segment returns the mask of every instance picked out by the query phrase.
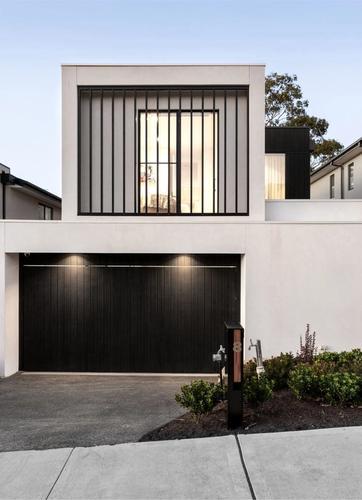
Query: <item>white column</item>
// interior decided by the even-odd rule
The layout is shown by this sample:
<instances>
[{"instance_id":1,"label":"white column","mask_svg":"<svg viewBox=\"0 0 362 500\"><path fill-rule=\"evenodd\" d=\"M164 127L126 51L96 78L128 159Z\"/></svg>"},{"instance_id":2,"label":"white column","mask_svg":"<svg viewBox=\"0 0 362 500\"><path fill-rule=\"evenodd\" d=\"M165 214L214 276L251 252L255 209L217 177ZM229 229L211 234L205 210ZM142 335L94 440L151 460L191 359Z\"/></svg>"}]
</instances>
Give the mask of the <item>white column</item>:
<instances>
[{"instance_id":1,"label":"white column","mask_svg":"<svg viewBox=\"0 0 362 500\"><path fill-rule=\"evenodd\" d=\"M0 245L1 250L0 253L0 377L7 377L17 372L19 368L19 259L18 254L5 254L3 250L4 246ZM1 232L1 243L3 243L3 229Z\"/></svg>"}]
</instances>

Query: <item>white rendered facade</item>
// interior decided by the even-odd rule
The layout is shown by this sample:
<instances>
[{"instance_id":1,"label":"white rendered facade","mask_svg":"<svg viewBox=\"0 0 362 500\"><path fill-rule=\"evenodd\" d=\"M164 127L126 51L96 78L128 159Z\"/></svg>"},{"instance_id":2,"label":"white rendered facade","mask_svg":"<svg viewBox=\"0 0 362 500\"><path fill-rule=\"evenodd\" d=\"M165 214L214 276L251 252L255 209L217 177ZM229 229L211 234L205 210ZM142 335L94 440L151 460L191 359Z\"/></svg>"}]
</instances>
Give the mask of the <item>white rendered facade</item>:
<instances>
[{"instance_id":1,"label":"white rendered facade","mask_svg":"<svg viewBox=\"0 0 362 500\"><path fill-rule=\"evenodd\" d=\"M241 321L245 328L247 346L250 339L261 339L265 357L283 351L295 351L308 322L317 331L317 343L338 350L361 346L362 314L360 310L360 298L362 294L362 263L355 249L362 245L362 208L359 202L291 200L264 202L264 66L63 66L62 125L63 204L61 221L5 221L0 223L0 376L8 376L18 371L19 347L19 298L18 255L26 253L164 254L239 254L241 261ZM174 85L179 83L197 85L239 84L249 86L249 214L245 216L178 216L148 217L140 215L123 216L78 216L77 169L78 161L77 85L116 85L125 84Z\"/></svg>"}]
</instances>

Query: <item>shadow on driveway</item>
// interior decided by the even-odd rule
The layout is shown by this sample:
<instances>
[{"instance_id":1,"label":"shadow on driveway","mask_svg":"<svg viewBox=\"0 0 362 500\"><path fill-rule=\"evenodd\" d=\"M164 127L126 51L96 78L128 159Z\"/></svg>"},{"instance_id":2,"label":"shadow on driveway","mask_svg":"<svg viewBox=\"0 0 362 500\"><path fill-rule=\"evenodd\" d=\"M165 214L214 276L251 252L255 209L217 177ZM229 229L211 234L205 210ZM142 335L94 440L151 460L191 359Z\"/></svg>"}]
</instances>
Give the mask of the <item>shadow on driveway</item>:
<instances>
[{"instance_id":1,"label":"shadow on driveway","mask_svg":"<svg viewBox=\"0 0 362 500\"><path fill-rule=\"evenodd\" d=\"M58 375L40 375L19 373L7 379L0 380L0 451L104 445L136 441L144 434L186 412L175 403L174 396L181 386L193 379L189 377L148 376Z\"/></svg>"}]
</instances>

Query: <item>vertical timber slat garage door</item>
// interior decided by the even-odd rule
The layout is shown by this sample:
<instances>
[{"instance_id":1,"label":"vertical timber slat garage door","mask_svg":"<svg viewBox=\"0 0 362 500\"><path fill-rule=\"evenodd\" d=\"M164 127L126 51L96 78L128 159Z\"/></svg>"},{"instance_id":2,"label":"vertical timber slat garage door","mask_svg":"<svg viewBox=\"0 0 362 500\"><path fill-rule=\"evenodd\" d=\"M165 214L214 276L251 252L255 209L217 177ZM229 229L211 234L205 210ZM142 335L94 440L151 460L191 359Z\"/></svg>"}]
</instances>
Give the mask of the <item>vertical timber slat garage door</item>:
<instances>
[{"instance_id":1,"label":"vertical timber slat garage door","mask_svg":"<svg viewBox=\"0 0 362 500\"><path fill-rule=\"evenodd\" d=\"M223 341L223 324L225 320L240 320L240 256L236 255L104 255L31 254L22 257L20 270L21 338L20 367L26 371L140 372L210 372L216 370L210 358Z\"/></svg>"}]
</instances>

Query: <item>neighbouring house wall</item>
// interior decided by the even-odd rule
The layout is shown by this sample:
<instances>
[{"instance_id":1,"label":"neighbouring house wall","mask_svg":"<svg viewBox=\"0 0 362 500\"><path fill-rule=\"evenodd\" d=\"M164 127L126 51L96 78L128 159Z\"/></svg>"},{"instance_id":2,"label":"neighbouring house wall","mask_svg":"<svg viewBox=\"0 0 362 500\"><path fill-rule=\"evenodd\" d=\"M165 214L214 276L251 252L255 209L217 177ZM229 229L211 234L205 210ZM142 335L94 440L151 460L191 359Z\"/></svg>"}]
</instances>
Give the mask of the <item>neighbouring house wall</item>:
<instances>
[{"instance_id":1,"label":"neighbouring house wall","mask_svg":"<svg viewBox=\"0 0 362 500\"><path fill-rule=\"evenodd\" d=\"M362 153L353 159L349 161L344 164L344 199L362 199ZM348 191L348 165L353 164L354 174L354 189Z\"/></svg>"},{"instance_id":2,"label":"neighbouring house wall","mask_svg":"<svg viewBox=\"0 0 362 500\"><path fill-rule=\"evenodd\" d=\"M354 158L344 163L343 168L339 167L319 179L311 184L311 198L318 199L324 199L329 198L329 177L333 174L335 174L336 189L336 198L353 199L362 199L362 153ZM348 166L352 164L353 162L354 176L354 189L350 190L348 188ZM343 196L342 196L341 186L343 185ZM343 174L343 181L341 185L341 178Z\"/></svg>"},{"instance_id":3,"label":"neighbouring house wall","mask_svg":"<svg viewBox=\"0 0 362 500\"><path fill-rule=\"evenodd\" d=\"M321 178L311 184L311 199L330 199L330 179L331 175L335 174L335 199L341 198L341 168L339 167L334 170L328 174Z\"/></svg>"},{"instance_id":4,"label":"neighbouring house wall","mask_svg":"<svg viewBox=\"0 0 362 500\"><path fill-rule=\"evenodd\" d=\"M189 66L63 66L62 73L62 118L63 150L62 187L63 195L62 216L63 220L93 220L95 216L78 216L78 189L77 185L78 173L78 124L77 120L78 86L159 85L166 87L173 85L215 86L220 85L244 85L249 86L249 209L249 216L262 221L264 216L264 66ZM241 98L239 115L244 118L240 123L240 133L245 129L245 102ZM245 167L245 155L246 145L242 156L239 152ZM131 152L126 152L131 166ZM102 217L103 223L113 218ZM245 198L242 202L245 206ZM87 148L83 147L84 153ZM243 180L242 175L239 182Z\"/></svg>"},{"instance_id":5,"label":"neighbouring house wall","mask_svg":"<svg viewBox=\"0 0 362 500\"><path fill-rule=\"evenodd\" d=\"M49 197L37 197L25 192L21 188L8 185L6 187L6 219L19 219L26 220L39 219L39 202L53 208L53 219L58 221L61 217L61 212L59 206Z\"/></svg>"},{"instance_id":6,"label":"neighbouring house wall","mask_svg":"<svg viewBox=\"0 0 362 500\"><path fill-rule=\"evenodd\" d=\"M339 350L362 346L362 314L361 310L362 282L362 261L356 249L362 246L362 221L357 223L297 223L277 222L243 223L236 221L230 223L200 220L201 216L192 223L161 221L157 223L137 220L118 223L46 222L5 222L1 224L4 237L2 258L4 263L4 253L53 252L76 254L84 253L235 253L244 256L242 263L241 312L246 331L246 344L261 338L264 356L276 355L281 351L295 351L298 346L299 336L303 334L307 323L317 332L318 345L328 345L330 349ZM7 302L5 307L4 264L2 265L0 295L0 316L8 318L6 336L16 345L18 334L16 318L18 313L17 302L14 298L18 286L14 281L12 287L6 287ZM7 366L14 366L14 355L5 351ZM11 265L6 281L11 284L11 276L15 279L15 265ZM253 354L247 350L248 357Z\"/></svg>"}]
</instances>

